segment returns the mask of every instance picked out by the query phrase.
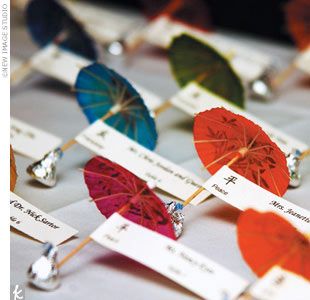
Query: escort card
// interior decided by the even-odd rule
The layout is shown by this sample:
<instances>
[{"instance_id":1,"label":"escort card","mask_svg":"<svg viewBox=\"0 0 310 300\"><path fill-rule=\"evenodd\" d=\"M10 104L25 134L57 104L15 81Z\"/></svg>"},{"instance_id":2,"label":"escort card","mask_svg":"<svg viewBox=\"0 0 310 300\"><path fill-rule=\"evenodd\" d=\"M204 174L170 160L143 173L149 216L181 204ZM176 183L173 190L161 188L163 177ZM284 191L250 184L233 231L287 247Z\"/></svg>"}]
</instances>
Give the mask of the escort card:
<instances>
[{"instance_id":1,"label":"escort card","mask_svg":"<svg viewBox=\"0 0 310 300\"><path fill-rule=\"evenodd\" d=\"M204 188L220 199L241 210L252 208L259 211L272 211L286 219L290 222L301 232L309 234L310 230L310 212L264 189L235 172L225 165L218 171L212 177L205 182Z\"/></svg>"},{"instance_id":2,"label":"escort card","mask_svg":"<svg viewBox=\"0 0 310 300\"><path fill-rule=\"evenodd\" d=\"M243 279L215 262L185 246L164 236L132 222L115 213L91 234L91 238L101 245L137 261L174 281L184 287L205 299L214 300L233 299L247 286L247 282Z\"/></svg>"},{"instance_id":3,"label":"escort card","mask_svg":"<svg viewBox=\"0 0 310 300\"><path fill-rule=\"evenodd\" d=\"M295 60L295 66L301 70L309 75L310 73L310 47L308 47L308 48L300 53Z\"/></svg>"},{"instance_id":4,"label":"escort card","mask_svg":"<svg viewBox=\"0 0 310 300\"><path fill-rule=\"evenodd\" d=\"M10 135L10 142L14 150L15 151L21 154L36 160L40 159L48 152L58 147L61 143L61 139L58 137L47 132L37 128L15 118L11 118Z\"/></svg>"},{"instance_id":5,"label":"escort card","mask_svg":"<svg viewBox=\"0 0 310 300\"><path fill-rule=\"evenodd\" d=\"M74 86L76 79L80 69L93 63L93 62L71 52L58 47L54 44L50 44L32 56L30 62L33 69L46 75L61 81L62 82L71 86ZM160 105L162 101L162 99L153 93L135 83L132 83L133 85L141 95L144 100L146 105L151 111Z\"/></svg>"},{"instance_id":6,"label":"escort card","mask_svg":"<svg viewBox=\"0 0 310 300\"><path fill-rule=\"evenodd\" d=\"M284 270L279 267L274 267L251 287L248 292L256 299L263 300L281 300L285 299L298 300L304 300L309 299L310 291L310 283L304 278L298 275L288 271Z\"/></svg>"},{"instance_id":7,"label":"escort card","mask_svg":"<svg viewBox=\"0 0 310 300\"><path fill-rule=\"evenodd\" d=\"M92 63L91 61L81 56L77 55L72 52L59 48L58 46L53 44L49 44L49 45L38 51L32 56L30 61L33 69L46 75L61 81L69 85L73 86L80 69Z\"/></svg>"},{"instance_id":8,"label":"escort card","mask_svg":"<svg viewBox=\"0 0 310 300\"><path fill-rule=\"evenodd\" d=\"M275 143L279 146L284 153L288 154L294 150L292 149L298 149L302 151L308 150L309 146L293 137L287 134L245 111L233 104L229 102L217 95L213 93L193 82L189 84L178 92L178 93L170 99L173 105L180 109L191 116L193 116L198 113L212 108L219 107L223 107L235 113L242 115L247 118L251 120L255 123L261 126Z\"/></svg>"},{"instance_id":9,"label":"escort card","mask_svg":"<svg viewBox=\"0 0 310 300\"><path fill-rule=\"evenodd\" d=\"M75 138L78 143L94 152L119 164L133 173L145 181L154 183L157 187L180 199L185 200L197 190L202 185L203 181L195 175L189 172L152 151L147 149L135 142L100 120L98 120L81 133ZM201 201L207 198L210 194L207 192L202 192L198 199Z\"/></svg>"},{"instance_id":10,"label":"escort card","mask_svg":"<svg viewBox=\"0 0 310 300\"><path fill-rule=\"evenodd\" d=\"M41 242L51 242L57 245L67 240L78 233L77 230L65 224L51 216L43 212L20 197L15 194L11 192L10 195L10 225L16 229Z\"/></svg>"},{"instance_id":11,"label":"escort card","mask_svg":"<svg viewBox=\"0 0 310 300\"><path fill-rule=\"evenodd\" d=\"M200 30L190 26L188 26L183 23L173 20L165 15L157 18L146 27L144 37L150 43L163 48L168 48L173 38L183 33L189 34L209 44L227 56L232 58L231 62L233 67L242 78L246 81L250 81L260 76L271 64L271 58L265 54L261 53L254 49L250 49L239 44L232 39L228 38L222 34Z\"/></svg>"}]
</instances>

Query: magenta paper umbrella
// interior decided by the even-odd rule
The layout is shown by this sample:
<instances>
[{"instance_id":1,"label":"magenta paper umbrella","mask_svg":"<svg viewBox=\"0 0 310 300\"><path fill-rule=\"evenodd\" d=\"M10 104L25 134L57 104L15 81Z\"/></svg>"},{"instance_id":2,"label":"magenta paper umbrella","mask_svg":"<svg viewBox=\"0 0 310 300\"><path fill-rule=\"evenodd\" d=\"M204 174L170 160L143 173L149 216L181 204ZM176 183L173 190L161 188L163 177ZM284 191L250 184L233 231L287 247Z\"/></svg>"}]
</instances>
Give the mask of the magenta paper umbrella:
<instances>
[{"instance_id":1,"label":"magenta paper umbrella","mask_svg":"<svg viewBox=\"0 0 310 300\"><path fill-rule=\"evenodd\" d=\"M175 240L176 238L171 218L164 203L159 199L146 183L127 170L107 159L97 156L87 162L84 169L84 178L90 194L99 210L104 216L108 218L114 213L118 213L125 218L149 229L157 232ZM28 271L28 278L30 283L40 289L45 290L53 290L59 287L60 283L59 269L68 261L89 243L93 240L89 235L59 262L57 262L57 248L50 244L46 244L46 249L42 256L31 265Z\"/></svg>"},{"instance_id":2,"label":"magenta paper umbrella","mask_svg":"<svg viewBox=\"0 0 310 300\"><path fill-rule=\"evenodd\" d=\"M110 161L102 157L96 156L87 162L84 169L84 179L90 194L100 212L108 219L113 213L118 212L126 218L136 223L173 239L176 239L171 218L164 204L156 195L146 183L130 172L117 164Z\"/></svg>"}]
</instances>

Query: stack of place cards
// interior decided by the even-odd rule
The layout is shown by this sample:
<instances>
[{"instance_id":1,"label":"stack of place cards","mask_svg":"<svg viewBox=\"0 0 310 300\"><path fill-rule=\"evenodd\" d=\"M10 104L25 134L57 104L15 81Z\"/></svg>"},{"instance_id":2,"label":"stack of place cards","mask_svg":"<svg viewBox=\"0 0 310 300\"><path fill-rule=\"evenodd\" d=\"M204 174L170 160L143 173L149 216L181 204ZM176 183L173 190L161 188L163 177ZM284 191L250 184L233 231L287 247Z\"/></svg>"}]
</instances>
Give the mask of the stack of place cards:
<instances>
[{"instance_id":1,"label":"stack of place cards","mask_svg":"<svg viewBox=\"0 0 310 300\"><path fill-rule=\"evenodd\" d=\"M203 298L213 300L233 299L243 291L248 284L244 279L226 269L222 266L187 247L162 235L138 225L130 221L115 213L91 234L91 238L98 243L103 246L127 256L167 277Z\"/></svg>"},{"instance_id":2,"label":"stack of place cards","mask_svg":"<svg viewBox=\"0 0 310 300\"><path fill-rule=\"evenodd\" d=\"M78 143L97 154L117 163L147 182L152 182L155 186L168 193L182 200L186 200L191 195L201 186L203 182L200 178L175 164L155 153L145 148L100 120L98 120L78 135L75 139ZM210 194L205 191L198 196L200 202L205 200Z\"/></svg>"},{"instance_id":3,"label":"stack of place cards","mask_svg":"<svg viewBox=\"0 0 310 300\"><path fill-rule=\"evenodd\" d=\"M234 41L221 34L203 31L186 25L183 23L178 22L166 16L160 16L153 21L145 28L144 35L144 39L150 43L163 48L168 48L173 38L183 33L189 34L209 44L220 51L229 58L232 58L231 62L236 71L241 77L244 80L248 82L258 78L271 64L271 58L268 56L255 50L242 46Z\"/></svg>"},{"instance_id":4,"label":"stack of place cards","mask_svg":"<svg viewBox=\"0 0 310 300\"><path fill-rule=\"evenodd\" d=\"M36 160L40 159L48 152L58 147L61 143L61 139L58 137L47 132L37 128L15 118L11 118L10 127L10 142L15 152L19 153L28 157Z\"/></svg>"},{"instance_id":5,"label":"stack of place cards","mask_svg":"<svg viewBox=\"0 0 310 300\"><path fill-rule=\"evenodd\" d=\"M29 61L29 68L25 68L20 68L21 72L20 74L17 72L16 80L13 81L13 84L19 83L32 69L37 71L43 74L58 80L73 87L80 69L93 63L93 62L69 51L60 48L54 44L50 44L34 54ZM159 106L163 100L153 93L133 82L133 85L141 95L144 100L147 107L152 110ZM17 65L14 71L18 70ZM26 69L29 71L26 74Z\"/></svg>"},{"instance_id":6,"label":"stack of place cards","mask_svg":"<svg viewBox=\"0 0 310 300\"><path fill-rule=\"evenodd\" d=\"M295 148L302 152L308 149L309 146L293 137L287 134L245 111L215 94L199 86L196 82L190 83L182 89L174 96L170 100L174 106L178 108L191 116L203 111L217 107L223 107L233 112L244 116L262 127L263 129L285 154L291 153Z\"/></svg>"},{"instance_id":7,"label":"stack of place cards","mask_svg":"<svg viewBox=\"0 0 310 300\"><path fill-rule=\"evenodd\" d=\"M266 275L252 285L248 291L249 294L256 299L263 300L281 300L285 299L296 300L304 300L309 298L310 292L310 283L304 278L300 276L290 272L282 269L276 266L269 271Z\"/></svg>"},{"instance_id":8,"label":"stack of place cards","mask_svg":"<svg viewBox=\"0 0 310 300\"><path fill-rule=\"evenodd\" d=\"M308 47L308 48L300 53L295 60L295 66L301 70L302 71L309 75L310 73L310 47Z\"/></svg>"},{"instance_id":9,"label":"stack of place cards","mask_svg":"<svg viewBox=\"0 0 310 300\"><path fill-rule=\"evenodd\" d=\"M20 197L15 194L11 192L10 195L10 225L16 229L41 242L50 242L56 245L60 244L78 233L77 230L65 224L51 216L43 212Z\"/></svg>"},{"instance_id":10,"label":"stack of place cards","mask_svg":"<svg viewBox=\"0 0 310 300\"><path fill-rule=\"evenodd\" d=\"M291 223L301 232L308 235L310 231L310 212L264 189L235 172L225 165L222 168L204 183L203 187L212 194L229 204L241 210L245 210L251 208L263 212L272 211L286 219ZM199 200L194 199L194 204L198 204ZM228 178L233 179L233 181L227 180Z\"/></svg>"}]
</instances>

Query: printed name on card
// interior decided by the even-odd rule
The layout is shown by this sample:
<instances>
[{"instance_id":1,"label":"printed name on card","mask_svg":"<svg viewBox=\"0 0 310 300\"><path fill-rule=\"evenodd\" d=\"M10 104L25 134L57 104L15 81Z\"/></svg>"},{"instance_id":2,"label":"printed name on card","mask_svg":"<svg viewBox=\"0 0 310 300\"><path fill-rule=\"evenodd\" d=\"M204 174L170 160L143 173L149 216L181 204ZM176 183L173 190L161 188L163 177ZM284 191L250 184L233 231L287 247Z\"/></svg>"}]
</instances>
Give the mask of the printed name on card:
<instances>
[{"instance_id":1,"label":"printed name on card","mask_svg":"<svg viewBox=\"0 0 310 300\"><path fill-rule=\"evenodd\" d=\"M58 80L72 86L75 82L77 76L81 68L91 64L91 61L73 53L69 51L60 48L56 45L50 44L45 47L32 56L31 60L31 64L32 68L42 73Z\"/></svg>"},{"instance_id":2,"label":"printed name on card","mask_svg":"<svg viewBox=\"0 0 310 300\"><path fill-rule=\"evenodd\" d=\"M100 120L98 120L81 133L75 138L78 143L94 152L115 162L127 169L145 181L155 183L157 187L182 200L186 200L191 195L202 185L203 181L197 176L153 152L147 149L135 142ZM206 199L210 194L206 191L199 195L200 201Z\"/></svg>"},{"instance_id":3,"label":"printed name on card","mask_svg":"<svg viewBox=\"0 0 310 300\"><path fill-rule=\"evenodd\" d=\"M241 210L245 210L251 208L263 212L268 211L272 211L283 217L293 224L299 231L309 235L310 231L310 212L264 189L235 172L225 165L221 169L205 182L204 188L220 199Z\"/></svg>"},{"instance_id":4,"label":"printed name on card","mask_svg":"<svg viewBox=\"0 0 310 300\"><path fill-rule=\"evenodd\" d=\"M162 16L157 18L146 27L144 35L146 40L150 43L159 47L168 48L173 38L183 33L186 33L203 41L209 44L223 53L231 57L231 64L238 74L246 81L250 81L255 79L261 75L271 64L271 58L265 54L241 45L221 34L217 33L200 30L190 26L186 26L185 24L172 19L166 16Z\"/></svg>"},{"instance_id":5,"label":"printed name on card","mask_svg":"<svg viewBox=\"0 0 310 300\"><path fill-rule=\"evenodd\" d=\"M57 245L67 240L78 233L78 231L71 227L56 219L48 214L43 212L20 197L15 194L11 192L10 195L10 225L16 229L41 242L51 242Z\"/></svg>"},{"instance_id":6,"label":"printed name on card","mask_svg":"<svg viewBox=\"0 0 310 300\"><path fill-rule=\"evenodd\" d=\"M171 98L172 104L191 116L193 116L198 113L216 107L223 107L237 114L239 114L251 120L262 127L270 137L281 149L284 153L289 154L295 149L302 151L308 150L309 146L295 138L270 125L266 122L248 113L217 95L201 87L195 82L189 84L178 92L176 95Z\"/></svg>"},{"instance_id":7,"label":"printed name on card","mask_svg":"<svg viewBox=\"0 0 310 300\"><path fill-rule=\"evenodd\" d=\"M183 245L166 237L132 222L115 213L91 234L91 238L98 243L103 246L127 256L167 277L205 299L215 300L232 299L243 291L247 285L246 281L237 275L231 272L215 262Z\"/></svg>"},{"instance_id":8,"label":"printed name on card","mask_svg":"<svg viewBox=\"0 0 310 300\"><path fill-rule=\"evenodd\" d=\"M266 274L260 279L255 282L248 291L255 299L268 300L281 300L285 299L296 300L305 300L309 298L310 292L310 283L304 278L298 275L288 271L284 270L279 267L274 267Z\"/></svg>"},{"instance_id":9,"label":"printed name on card","mask_svg":"<svg viewBox=\"0 0 310 300\"><path fill-rule=\"evenodd\" d=\"M21 154L36 160L40 159L48 152L58 147L61 143L61 139L58 137L28 124L15 118L11 118L10 127L10 141L14 150L15 151Z\"/></svg>"}]
</instances>

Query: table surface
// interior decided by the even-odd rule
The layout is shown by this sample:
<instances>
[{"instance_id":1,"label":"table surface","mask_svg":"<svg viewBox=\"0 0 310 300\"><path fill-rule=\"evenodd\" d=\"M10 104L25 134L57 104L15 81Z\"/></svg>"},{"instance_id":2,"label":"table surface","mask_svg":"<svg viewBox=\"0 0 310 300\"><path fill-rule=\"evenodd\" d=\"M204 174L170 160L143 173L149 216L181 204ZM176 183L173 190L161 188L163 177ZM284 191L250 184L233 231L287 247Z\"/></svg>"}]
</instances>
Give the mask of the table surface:
<instances>
[{"instance_id":1,"label":"table surface","mask_svg":"<svg viewBox=\"0 0 310 300\"><path fill-rule=\"evenodd\" d=\"M62 285L57 291L47 293L26 286L27 299L35 300L50 299L164 299L193 299L197 297L164 277L135 262L92 243L61 269ZM26 200L79 230L79 237L60 246L60 258L67 253L104 220L93 204L88 201L88 193L84 183L82 174L79 170L93 154L77 145L64 157L59 169L59 182L55 188L47 189L31 181L25 171L31 160L16 154L17 168L19 176L15 192ZM54 80L34 72L29 78L11 90L11 115L61 137L64 141L74 136L81 130L87 126L87 122L68 87ZM239 214L238 210L215 198L203 204L200 209L193 207L186 207L186 229L179 241L219 263L248 280L254 280L255 276L243 260L237 245L235 224ZM269 103L256 102L249 99L247 106L248 111L310 145L310 112L309 83L301 73L297 72L279 91L277 97ZM171 75L165 54L149 46L145 46L129 59L103 57L104 62L129 79L136 82L165 99L179 90ZM192 120L182 112L172 108L159 116L156 121L159 134L158 146L155 151L165 157L205 178L209 176L203 169L195 151L192 141ZM11 231L11 284L26 284L26 271L31 262L38 258L42 249L39 243L13 231ZM292 48L268 41L227 33L246 45L268 53L278 64L285 66L296 53ZM14 14L11 35L11 51L13 56L25 59L37 50L31 41L26 31L22 19ZM306 209L310 209L310 159L302 162L303 184L297 189L290 189L285 195L286 199ZM161 195L165 200L168 196Z\"/></svg>"}]
</instances>

